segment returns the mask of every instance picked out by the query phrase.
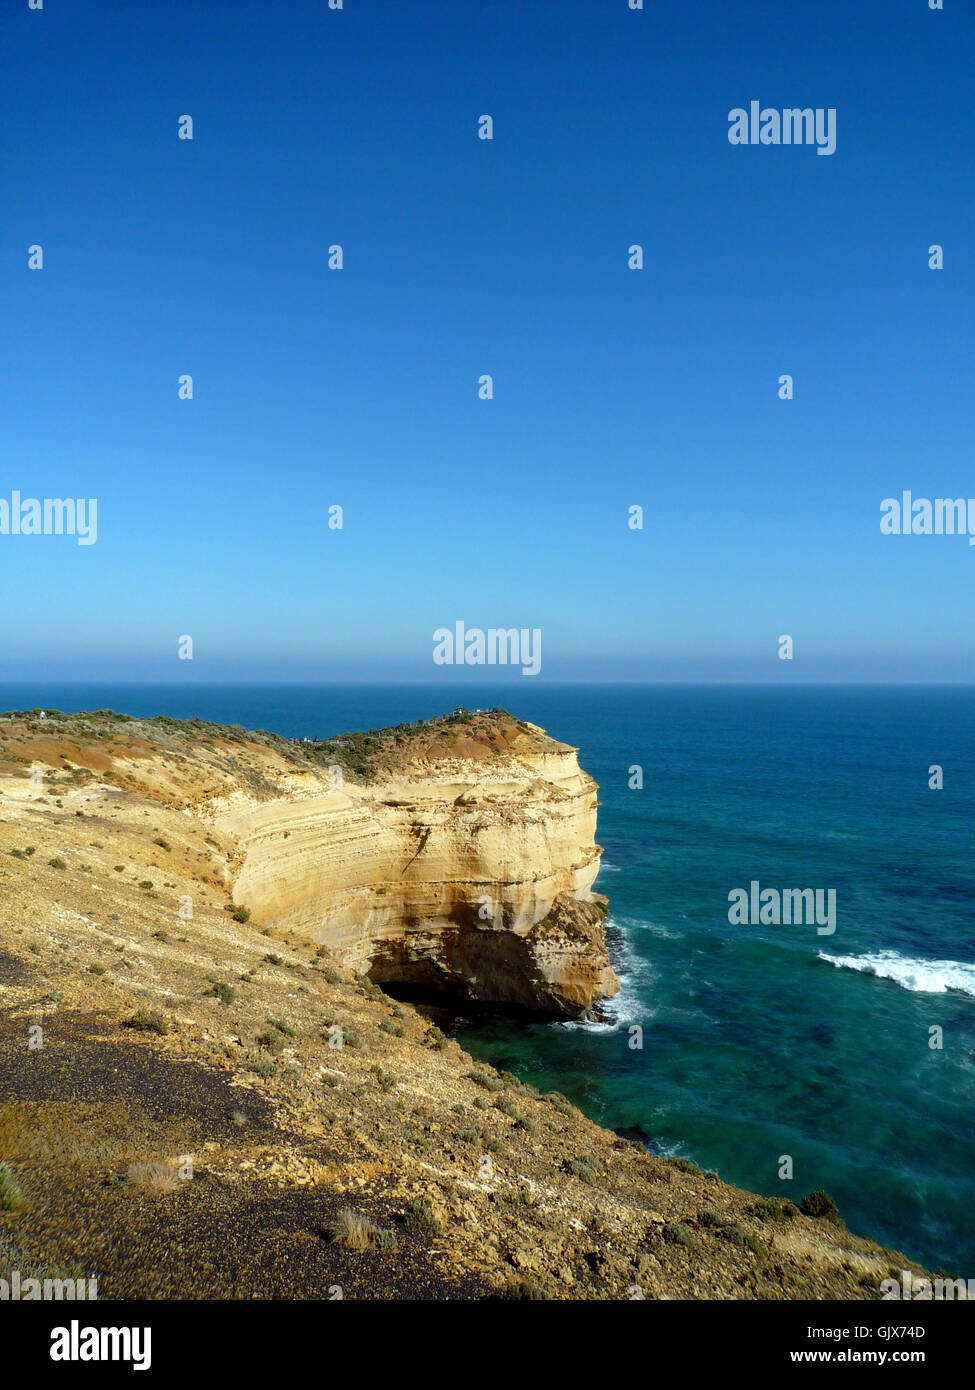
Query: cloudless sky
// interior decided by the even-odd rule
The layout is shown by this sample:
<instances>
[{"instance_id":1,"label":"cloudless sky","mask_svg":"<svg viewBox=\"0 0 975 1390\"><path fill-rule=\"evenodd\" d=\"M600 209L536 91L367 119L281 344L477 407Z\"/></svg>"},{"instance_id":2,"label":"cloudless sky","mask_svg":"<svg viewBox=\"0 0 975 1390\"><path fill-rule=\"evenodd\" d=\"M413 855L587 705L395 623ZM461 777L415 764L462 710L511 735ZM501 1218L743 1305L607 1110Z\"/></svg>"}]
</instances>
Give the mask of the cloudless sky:
<instances>
[{"instance_id":1,"label":"cloudless sky","mask_svg":"<svg viewBox=\"0 0 975 1390\"><path fill-rule=\"evenodd\" d=\"M886 496L975 497L973 0L856 0L710 0L630 11L625 0L349 0L336 12L322 0L137 0L90 4L5 0L0 10L2 132L0 247L0 495L98 498L98 541L0 535L2 678L430 679L434 629L455 624L542 629L543 679L794 680L975 680L975 549L962 537L882 537L879 505ZM768 107L836 107L837 149L731 146L727 113L755 98ZM179 635L194 637L195 661L177 662ZM44 245L44 270L27 270L27 246ZM794 636L795 661L776 658L781 633ZM627 529L629 505L645 507L644 531ZM795 377L795 400L778 399L779 374ZM945 270L928 269L930 244L944 245ZM481 373L494 376L495 399L476 398ZM627 269L630 244L643 244L645 269ZM195 399L177 399L180 374L193 374ZM477 139L479 115L494 117L494 141ZM326 268L331 243L343 245L345 268ZM329 505L344 507L344 530L327 528ZM193 116L194 140L176 138L180 115Z\"/></svg>"}]
</instances>

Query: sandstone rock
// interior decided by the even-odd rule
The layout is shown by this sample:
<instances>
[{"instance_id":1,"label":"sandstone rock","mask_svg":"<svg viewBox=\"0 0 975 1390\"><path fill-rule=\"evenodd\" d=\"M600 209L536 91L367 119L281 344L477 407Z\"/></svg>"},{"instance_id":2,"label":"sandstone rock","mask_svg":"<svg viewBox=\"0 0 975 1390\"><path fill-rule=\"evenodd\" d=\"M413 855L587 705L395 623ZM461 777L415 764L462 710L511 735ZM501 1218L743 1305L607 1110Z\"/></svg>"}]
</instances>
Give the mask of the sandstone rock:
<instances>
[{"instance_id":1,"label":"sandstone rock","mask_svg":"<svg viewBox=\"0 0 975 1390\"><path fill-rule=\"evenodd\" d=\"M381 983L395 982L477 1002L514 1005L548 1016L575 1017L619 990L606 950L603 926L607 900L591 891L602 852L595 842L597 784L578 766L576 750L500 713L484 719L497 742L490 760L472 738L458 755L432 756L428 747L381 768L374 780L263 800L238 795L215 811L213 827L239 844L243 858L233 888L234 898L272 928L294 931L329 949L337 961Z\"/></svg>"}]
</instances>

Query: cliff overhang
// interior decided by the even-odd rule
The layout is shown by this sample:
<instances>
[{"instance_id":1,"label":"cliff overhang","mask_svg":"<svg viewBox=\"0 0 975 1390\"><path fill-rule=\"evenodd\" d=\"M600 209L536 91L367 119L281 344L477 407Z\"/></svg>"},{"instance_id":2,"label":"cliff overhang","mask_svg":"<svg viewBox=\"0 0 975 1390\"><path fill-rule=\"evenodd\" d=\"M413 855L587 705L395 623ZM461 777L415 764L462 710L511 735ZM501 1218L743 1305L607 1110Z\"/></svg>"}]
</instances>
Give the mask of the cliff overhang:
<instances>
[{"instance_id":1,"label":"cliff overhang","mask_svg":"<svg viewBox=\"0 0 975 1390\"><path fill-rule=\"evenodd\" d=\"M604 940L605 899L592 891L602 853L595 840L598 787L577 761L577 750L501 709L473 712L461 709L442 717L320 740L293 739L195 720L140 719L106 710L71 716L48 710L11 712L0 721L0 772L41 768L43 787L65 786L79 815L116 814L118 798L132 802L134 816L148 818L151 804L179 811L207 845L192 865L202 884L217 887L268 930L296 934L327 950L342 964L382 985L412 987L468 1004L503 1005L554 1018L580 1017L618 990Z\"/></svg>"},{"instance_id":2,"label":"cliff overhang","mask_svg":"<svg viewBox=\"0 0 975 1390\"><path fill-rule=\"evenodd\" d=\"M243 860L233 883L233 897L275 928L293 930L328 948L336 958L383 985L411 986L458 1001L505 1005L556 1018L579 1017L619 990L604 941L605 898L592 892L602 850L595 843L597 787L577 762L577 751L502 710L487 713L460 711L439 720L331 740L317 754L328 782L279 799L263 800L236 796L211 807L213 825L238 843Z\"/></svg>"}]
</instances>

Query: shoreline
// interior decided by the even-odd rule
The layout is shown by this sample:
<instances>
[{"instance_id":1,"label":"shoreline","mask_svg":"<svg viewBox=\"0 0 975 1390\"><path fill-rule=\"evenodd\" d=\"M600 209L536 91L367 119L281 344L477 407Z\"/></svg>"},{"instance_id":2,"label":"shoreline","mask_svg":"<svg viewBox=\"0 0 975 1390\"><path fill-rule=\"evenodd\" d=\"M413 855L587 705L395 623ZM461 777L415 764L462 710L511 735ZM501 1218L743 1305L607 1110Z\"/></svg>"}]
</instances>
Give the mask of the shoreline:
<instances>
[{"instance_id":1,"label":"shoreline","mask_svg":"<svg viewBox=\"0 0 975 1390\"><path fill-rule=\"evenodd\" d=\"M46 758L44 786L35 789L8 723L0 769L0 1074L0 1154L23 1193L23 1203L0 1217L0 1234L36 1263L57 1268L69 1258L103 1279L106 1296L185 1297L194 1261L214 1270L208 1296L300 1296L315 1281L343 1281L366 1297L613 1299L643 1297L875 1299L894 1266L926 1277L918 1264L852 1233L828 1214L813 1217L705 1174L685 1159L664 1159L594 1123L558 1092L545 1093L473 1057L422 1016L291 926L265 924L238 901L239 850L211 826L215 767L244 786L276 768L274 748L241 730L174 732L172 719L123 731L96 721L92 732L51 740L52 728L24 731L32 753ZM366 1249L352 1252L336 1234L348 1209L367 1222ZM271 1265L249 1254L253 1219L274 1235ZM107 1230L127 1233L107 1268L96 1263ZM39 1016L45 1044L24 1067L24 1041ZM197 806L186 804L191 785L208 794ZM189 1155L192 1178L181 1178L177 1161ZM188 918L175 910L187 896L194 902Z\"/></svg>"}]
</instances>

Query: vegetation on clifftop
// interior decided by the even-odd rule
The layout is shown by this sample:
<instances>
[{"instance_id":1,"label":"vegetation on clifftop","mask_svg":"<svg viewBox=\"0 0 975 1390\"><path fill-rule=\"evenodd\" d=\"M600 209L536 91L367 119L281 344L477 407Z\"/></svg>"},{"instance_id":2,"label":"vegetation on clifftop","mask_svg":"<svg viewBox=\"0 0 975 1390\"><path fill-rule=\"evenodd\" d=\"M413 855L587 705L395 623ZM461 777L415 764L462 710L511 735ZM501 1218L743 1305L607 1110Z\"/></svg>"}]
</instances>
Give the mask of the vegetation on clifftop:
<instances>
[{"instance_id":1,"label":"vegetation on clifftop","mask_svg":"<svg viewBox=\"0 0 975 1390\"><path fill-rule=\"evenodd\" d=\"M461 707L449 714L387 727L338 734L318 739L291 739L263 730L247 730L236 724L224 725L197 718L183 720L164 715L140 718L106 709L70 713L38 707L30 710L11 710L0 714L0 732L4 723L13 723L29 734L49 739L79 741L142 741L177 750L197 745L213 749L226 744L257 744L273 750L295 769L310 768L325 770L336 764L353 781L371 781L384 763L400 763L408 758L448 756L459 749L469 754L479 745L488 752L503 752L519 734L539 738L531 726L500 708L473 712ZM0 743L0 761L26 765L31 760ZM85 775L85 769L73 769L75 778Z\"/></svg>"},{"instance_id":2,"label":"vegetation on clifftop","mask_svg":"<svg viewBox=\"0 0 975 1390\"><path fill-rule=\"evenodd\" d=\"M581 1299L678 1298L877 1298L881 1280L909 1263L842 1228L824 1194L811 1194L802 1211L731 1187L685 1160L669 1162L591 1122L560 1092L547 1095L465 1053L442 1015L392 998L319 945L232 900L240 846L213 823L212 804L269 787L292 768L329 767L333 749L191 720L139 720L105 711L75 715L29 711L0 723L0 983L0 1271L77 1264L97 1271L103 1297L314 1297L337 1283L348 1297L518 1297ZM363 753L365 761L481 755L553 744L506 713L457 711L450 717L328 741ZM44 764L43 786L28 782L26 764ZM28 1056L28 1038L41 1025L45 1044Z\"/></svg>"}]
</instances>

